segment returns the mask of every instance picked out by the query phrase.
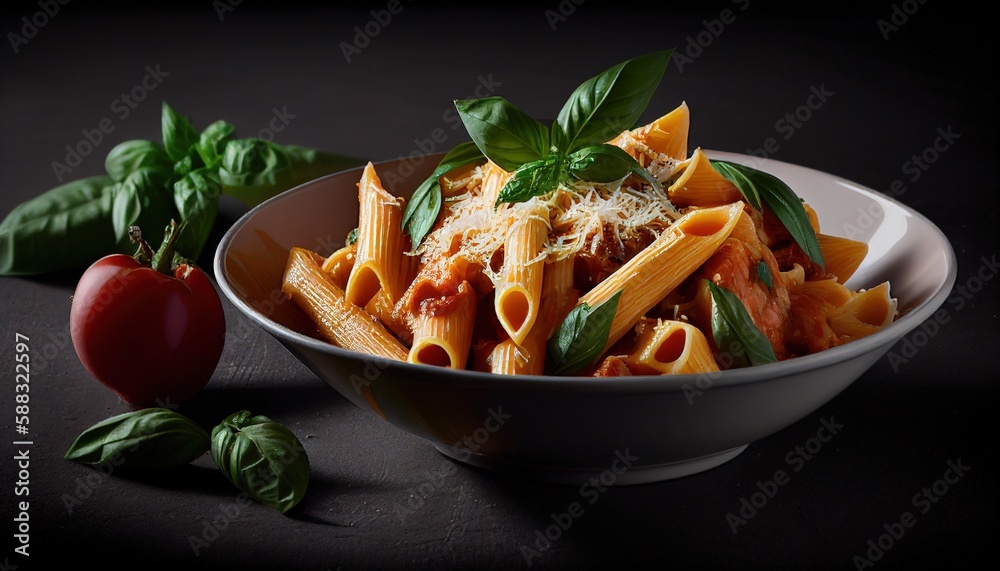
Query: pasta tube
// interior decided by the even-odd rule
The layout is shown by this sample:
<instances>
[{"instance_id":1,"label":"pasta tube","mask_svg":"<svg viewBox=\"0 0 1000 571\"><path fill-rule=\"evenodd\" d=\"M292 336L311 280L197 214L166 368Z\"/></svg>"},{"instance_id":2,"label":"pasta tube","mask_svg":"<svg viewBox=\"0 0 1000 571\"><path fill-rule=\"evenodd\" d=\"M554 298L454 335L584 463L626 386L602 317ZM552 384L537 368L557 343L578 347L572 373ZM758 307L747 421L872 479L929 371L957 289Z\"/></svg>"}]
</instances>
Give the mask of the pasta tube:
<instances>
[{"instance_id":1,"label":"pasta tube","mask_svg":"<svg viewBox=\"0 0 1000 571\"><path fill-rule=\"evenodd\" d=\"M321 265L323 258L306 249L294 247L290 252L282 283L282 290L285 296L306 312L326 339L343 348L395 360L406 361L408 351L394 336L362 309L347 301L343 290L331 281L327 273L323 272Z\"/></svg>"},{"instance_id":2,"label":"pasta tube","mask_svg":"<svg viewBox=\"0 0 1000 571\"><path fill-rule=\"evenodd\" d=\"M671 320L661 320L657 325L645 327L637 340L637 350L625 360L631 371L636 374L640 371L650 371L656 374L682 374L720 371L707 339L702 331L690 323Z\"/></svg>"},{"instance_id":3,"label":"pasta tube","mask_svg":"<svg viewBox=\"0 0 1000 571\"><path fill-rule=\"evenodd\" d=\"M405 286L400 278L400 267L403 255L404 241L401 229L402 212L400 200L383 189L373 166L369 161L359 183L359 201L360 209L355 261L345 289L348 301L361 307L365 307L380 289L386 291L394 303L402 294Z\"/></svg>"},{"instance_id":4,"label":"pasta tube","mask_svg":"<svg viewBox=\"0 0 1000 571\"><path fill-rule=\"evenodd\" d=\"M711 257L733 230L744 208L743 201L729 205L690 211L679 219L652 243L581 298L580 302L595 307L611 298L618 292L622 292L604 351L608 349L631 329L639 319Z\"/></svg>"},{"instance_id":5,"label":"pasta tube","mask_svg":"<svg viewBox=\"0 0 1000 571\"><path fill-rule=\"evenodd\" d=\"M415 316L413 320L413 344L406 359L412 363L433 365L458 369L465 368L471 344L473 328L478 299L469 282L463 282L458 289L458 293L447 298L445 302L437 304Z\"/></svg>"},{"instance_id":6,"label":"pasta tube","mask_svg":"<svg viewBox=\"0 0 1000 571\"><path fill-rule=\"evenodd\" d=\"M544 269L544 256L542 249L549 232L548 210L538 200L513 206L520 211L505 240L504 259L495 291L495 310L499 321L514 343L519 344L523 343L538 316Z\"/></svg>"}]
</instances>

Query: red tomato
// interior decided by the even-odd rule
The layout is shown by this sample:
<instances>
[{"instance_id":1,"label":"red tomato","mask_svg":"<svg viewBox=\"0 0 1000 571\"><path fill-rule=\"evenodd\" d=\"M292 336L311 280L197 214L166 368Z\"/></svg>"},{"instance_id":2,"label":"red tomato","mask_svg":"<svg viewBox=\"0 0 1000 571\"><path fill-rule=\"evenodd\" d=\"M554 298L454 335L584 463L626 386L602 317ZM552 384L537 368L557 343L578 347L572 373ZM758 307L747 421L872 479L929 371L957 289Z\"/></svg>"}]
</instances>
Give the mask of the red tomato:
<instances>
[{"instance_id":1,"label":"red tomato","mask_svg":"<svg viewBox=\"0 0 1000 571\"><path fill-rule=\"evenodd\" d=\"M72 299L70 321L72 342L82 363L95 378L118 394L123 400L137 406L158 406L185 401L201 390L210 379L219 361L224 346L225 318L220 299L212 283L199 268L186 264L177 265L172 276L143 265L128 255L115 254L99 259L83 273Z\"/></svg>"}]
</instances>

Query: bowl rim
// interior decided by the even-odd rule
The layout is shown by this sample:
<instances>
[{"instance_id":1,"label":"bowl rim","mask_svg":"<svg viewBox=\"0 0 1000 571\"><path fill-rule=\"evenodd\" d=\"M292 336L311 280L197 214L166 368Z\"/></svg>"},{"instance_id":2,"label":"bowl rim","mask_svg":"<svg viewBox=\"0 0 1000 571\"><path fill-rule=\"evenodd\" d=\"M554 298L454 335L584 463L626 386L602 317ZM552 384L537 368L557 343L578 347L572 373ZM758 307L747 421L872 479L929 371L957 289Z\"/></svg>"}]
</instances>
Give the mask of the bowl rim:
<instances>
[{"instance_id":1,"label":"bowl rim","mask_svg":"<svg viewBox=\"0 0 1000 571\"><path fill-rule=\"evenodd\" d=\"M681 390L706 377L711 380L710 386L729 386L762 382L819 369L879 350L888 351L892 345L929 318L942 306L953 288L957 277L957 261L953 247L944 232L926 216L892 197L855 182L814 168L769 158L765 159L732 152L702 149L707 155L754 161L755 167L766 171L769 164L796 169L829 179L871 199L889 201L909 216L919 219L943 245L946 262L945 279L934 293L886 327L871 335L816 353L758 366L708 373L668 375L642 375L600 378L575 376L523 375L503 376L504 387L539 391L570 389L575 392L658 393ZM360 166L325 175L300 184L255 206L241 216L225 233L216 249L213 262L216 281L226 297L243 314L285 345L301 345L313 350L349 360L372 361L385 361L407 373L413 382L440 384L462 384L496 380L496 374L470 370L458 370L390 360L342 348L325 341L302 334L263 315L241 298L229 283L225 269L226 254L237 233L259 212L283 200L288 200L296 193L330 178L355 174L359 177L365 166ZM397 163L405 158L371 161L375 167ZM425 157L432 160L444 154L438 153Z\"/></svg>"}]
</instances>

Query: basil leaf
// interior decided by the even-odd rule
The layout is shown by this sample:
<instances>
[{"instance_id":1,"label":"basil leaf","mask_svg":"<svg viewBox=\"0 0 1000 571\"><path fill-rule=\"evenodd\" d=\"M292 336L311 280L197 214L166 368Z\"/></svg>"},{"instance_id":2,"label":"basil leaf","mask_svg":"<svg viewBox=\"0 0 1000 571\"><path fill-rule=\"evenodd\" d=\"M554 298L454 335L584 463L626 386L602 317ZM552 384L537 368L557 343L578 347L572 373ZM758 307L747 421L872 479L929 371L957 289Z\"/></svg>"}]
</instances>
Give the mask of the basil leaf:
<instances>
[{"instance_id":1,"label":"basil leaf","mask_svg":"<svg viewBox=\"0 0 1000 571\"><path fill-rule=\"evenodd\" d=\"M524 164L516 170L512 174L501 190L495 204L495 208L504 203L514 203L527 201L533 197L547 194L557 188L559 184L566 181L566 161L564 157L557 155L551 155L542 159Z\"/></svg>"},{"instance_id":2,"label":"basil leaf","mask_svg":"<svg viewBox=\"0 0 1000 571\"><path fill-rule=\"evenodd\" d=\"M761 199L771 209L789 232L795 241L813 262L822 267L824 262L816 234L801 201L785 183L773 175L745 166L724 161L710 161L721 175L732 182L755 209L761 210Z\"/></svg>"},{"instance_id":3,"label":"basil leaf","mask_svg":"<svg viewBox=\"0 0 1000 571\"><path fill-rule=\"evenodd\" d=\"M773 277L769 267L762 258L757 265L756 269L758 277L769 289L773 289L774 287Z\"/></svg>"},{"instance_id":4,"label":"basil leaf","mask_svg":"<svg viewBox=\"0 0 1000 571\"><path fill-rule=\"evenodd\" d=\"M187 118L176 113L165 101L162 106L162 114L161 123L163 143L169 157L174 161L179 161L188 156L191 149L199 140L199 136L190 122Z\"/></svg>"},{"instance_id":5,"label":"basil leaf","mask_svg":"<svg viewBox=\"0 0 1000 571\"><path fill-rule=\"evenodd\" d=\"M363 161L354 158L335 155L308 148L288 145L282 145L259 139L235 139L226 141L219 168L219 176L223 193L233 196L250 207L254 206L286 190L328 174L363 165Z\"/></svg>"},{"instance_id":6,"label":"basil leaf","mask_svg":"<svg viewBox=\"0 0 1000 571\"><path fill-rule=\"evenodd\" d=\"M65 459L84 464L97 465L108 463L118 468L145 470L169 468L190 463L209 450L210 442L208 432L183 415L163 408L146 408L112 417L94 425L78 436L65 454Z\"/></svg>"},{"instance_id":7,"label":"basil leaf","mask_svg":"<svg viewBox=\"0 0 1000 571\"><path fill-rule=\"evenodd\" d=\"M403 232L410 236L413 250L415 250L432 228L439 215L442 202L442 196L439 179L443 175L458 168L486 158L474 142L470 141L459 144L446 154L430 176L416 189L407 203L404 211L401 225Z\"/></svg>"},{"instance_id":8,"label":"basil leaf","mask_svg":"<svg viewBox=\"0 0 1000 571\"><path fill-rule=\"evenodd\" d=\"M356 227L349 232L346 237L345 244L349 246L357 243L358 237L358 228Z\"/></svg>"},{"instance_id":9,"label":"basil leaf","mask_svg":"<svg viewBox=\"0 0 1000 571\"><path fill-rule=\"evenodd\" d=\"M546 360L547 375L571 375L589 367L599 358L607 342L611 326L616 313L621 290L606 301L594 308L585 303L579 305L569 313L549 342Z\"/></svg>"},{"instance_id":10,"label":"basil leaf","mask_svg":"<svg viewBox=\"0 0 1000 571\"><path fill-rule=\"evenodd\" d=\"M540 159L549 152L549 135L546 127L501 97L489 97L487 98L455 101L455 106L470 136L484 155L506 171L512 171L526 163Z\"/></svg>"},{"instance_id":11,"label":"basil leaf","mask_svg":"<svg viewBox=\"0 0 1000 571\"><path fill-rule=\"evenodd\" d=\"M143 168L133 172L123 181L115 186L112 195L111 221L117 243L123 247L130 242L128 231L130 226L137 225L141 228L164 228L174 216L174 208L171 196L166 188L167 178L159 169Z\"/></svg>"},{"instance_id":12,"label":"basil leaf","mask_svg":"<svg viewBox=\"0 0 1000 571\"><path fill-rule=\"evenodd\" d=\"M712 296L712 332L717 348L728 355L733 359L733 366L738 367L758 365L775 362L777 358L769 341L755 324L747 312L743 302L731 291L706 279Z\"/></svg>"},{"instance_id":13,"label":"basil leaf","mask_svg":"<svg viewBox=\"0 0 1000 571\"><path fill-rule=\"evenodd\" d=\"M607 142L636 123L648 104L662 77L673 51L669 50L643 55L619 64L584 82L572 93L552 125L551 142L559 150L568 154L588 146Z\"/></svg>"},{"instance_id":14,"label":"basil leaf","mask_svg":"<svg viewBox=\"0 0 1000 571\"><path fill-rule=\"evenodd\" d=\"M631 174L636 174L656 189L662 190L662 184L644 168L630 155L622 149L614 145L606 144L587 146L575 152L569 156L569 172L578 179L588 182L606 183L620 180Z\"/></svg>"},{"instance_id":15,"label":"basil leaf","mask_svg":"<svg viewBox=\"0 0 1000 571\"><path fill-rule=\"evenodd\" d=\"M218 180L217 172L208 168L204 168L191 172L173 185L173 200L184 227L175 247L177 252L192 260L197 259L211 232L218 210L218 198L221 193L221 186Z\"/></svg>"},{"instance_id":16,"label":"basil leaf","mask_svg":"<svg viewBox=\"0 0 1000 571\"><path fill-rule=\"evenodd\" d=\"M235 130L235 126L225 121L220 120L211 124L203 130L196 145L196 150L204 163L208 166L216 166L221 159L222 144L226 142Z\"/></svg>"},{"instance_id":17,"label":"basil leaf","mask_svg":"<svg viewBox=\"0 0 1000 571\"><path fill-rule=\"evenodd\" d=\"M758 172L738 164L724 161L720 161L710 160L710 163L717 172L722 176L733 183L753 208L759 211L762 210L761 196L761 192L758 187L758 178L753 176L751 171Z\"/></svg>"},{"instance_id":18,"label":"basil leaf","mask_svg":"<svg viewBox=\"0 0 1000 571\"><path fill-rule=\"evenodd\" d=\"M168 173L172 168L172 162L163 145L152 141L140 140L131 140L116 145L108 154L105 161L105 168L109 176L117 182L121 182L131 173L141 168L153 168Z\"/></svg>"},{"instance_id":19,"label":"basil leaf","mask_svg":"<svg viewBox=\"0 0 1000 571\"><path fill-rule=\"evenodd\" d=\"M51 189L15 207L0 224L0 275L32 275L61 270L85 267L99 258L116 251L116 240L111 221L113 181L109 176L95 176L74 181Z\"/></svg>"},{"instance_id":20,"label":"basil leaf","mask_svg":"<svg viewBox=\"0 0 1000 571\"><path fill-rule=\"evenodd\" d=\"M224 475L238 488L260 502L286 512L301 500L308 486L310 466L306 453L300 442L288 428L261 415L251 417L249 411L243 410L228 417L213 429L211 448L213 457Z\"/></svg>"}]
</instances>

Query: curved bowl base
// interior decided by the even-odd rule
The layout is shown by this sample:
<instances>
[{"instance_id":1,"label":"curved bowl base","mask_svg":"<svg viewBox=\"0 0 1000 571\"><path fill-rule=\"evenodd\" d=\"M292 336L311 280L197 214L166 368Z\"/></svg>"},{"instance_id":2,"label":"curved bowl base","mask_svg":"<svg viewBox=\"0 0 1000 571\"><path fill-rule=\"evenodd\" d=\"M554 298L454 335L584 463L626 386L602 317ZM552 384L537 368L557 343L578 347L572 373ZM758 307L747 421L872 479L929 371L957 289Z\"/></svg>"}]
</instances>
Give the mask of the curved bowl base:
<instances>
[{"instance_id":1,"label":"curved bowl base","mask_svg":"<svg viewBox=\"0 0 1000 571\"><path fill-rule=\"evenodd\" d=\"M592 470L564 469L558 467L515 462L499 458L472 454L466 449L460 449L435 443L435 448L444 455L457 462L486 470L544 482L569 485L581 485L594 479L606 486L619 486L651 483L675 479L703 472L721 465L737 456L746 449L748 445L743 445L727 450L696 458L663 464L653 465L636 464L625 467L626 457L605 468Z\"/></svg>"}]
</instances>

